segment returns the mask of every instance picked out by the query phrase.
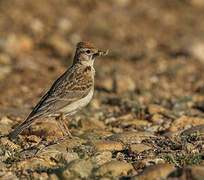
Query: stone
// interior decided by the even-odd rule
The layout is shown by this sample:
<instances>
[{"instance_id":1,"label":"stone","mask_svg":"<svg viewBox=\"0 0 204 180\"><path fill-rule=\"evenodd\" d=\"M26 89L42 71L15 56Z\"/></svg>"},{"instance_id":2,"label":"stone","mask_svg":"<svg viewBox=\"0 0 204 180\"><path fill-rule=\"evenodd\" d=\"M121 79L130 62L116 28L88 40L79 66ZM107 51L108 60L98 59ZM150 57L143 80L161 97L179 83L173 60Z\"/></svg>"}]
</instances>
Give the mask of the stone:
<instances>
[{"instance_id":1,"label":"stone","mask_svg":"<svg viewBox=\"0 0 204 180\"><path fill-rule=\"evenodd\" d=\"M195 6L198 7L204 7L204 1L202 0L190 0L190 3Z\"/></svg>"},{"instance_id":2,"label":"stone","mask_svg":"<svg viewBox=\"0 0 204 180\"><path fill-rule=\"evenodd\" d=\"M48 179L51 180L59 180L58 176L55 174L50 174Z\"/></svg>"},{"instance_id":3,"label":"stone","mask_svg":"<svg viewBox=\"0 0 204 180\"><path fill-rule=\"evenodd\" d=\"M91 174L93 167L93 163L92 165L91 161L82 159L80 160L76 160L70 163L68 167L63 171L62 176L65 179L69 179L72 175L73 177L73 174L78 176L79 177L84 178L88 178Z\"/></svg>"},{"instance_id":4,"label":"stone","mask_svg":"<svg viewBox=\"0 0 204 180\"><path fill-rule=\"evenodd\" d=\"M8 66L4 65L6 66L1 66L0 69L0 79L1 79L5 78L8 74L12 72L12 70L10 66Z\"/></svg>"},{"instance_id":5,"label":"stone","mask_svg":"<svg viewBox=\"0 0 204 180\"><path fill-rule=\"evenodd\" d=\"M204 62L204 42L197 42L193 44L192 44L190 48L189 49L190 53L193 54L194 58L195 57L202 62ZM199 1L202 2L200 0L192 0L195 1Z\"/></svg>"},{"instance_id":6,"label":"stone","mask_svg":"<svg viewBox=\"0 0 204 180\"><path fill-rule=\"evenodd\" d=\"M62 56L66 56L71 50L72 49L71 46L65 39L58 35L54 35L50 37L47 41L47 45L54 49L54 50L58 55Z\"/></svg>"},{"instance_id":7,"label":"stone","mask_svg":"<svg viewBox=\"0 0 204 180\"><path fill-rule=\"evenodd\" d=\"M163 123L164 120L162 115L157 113L153 114L153 115L151 119L152 122L159 124Z\"/></svg>"},{"instance_id":8,"label":"stone","mask_svg":"<svg viewBox=\"0 0 204 180\"><path fill-rule=\"evenodd\" d=\"M180 133L180 135L181 137L186 136L197 136L203 140L204 138L204 124L196 126L195 126L191 128L187 129Z\"/></svg>"},{"instance_id":9,"label":"stone","mask_svg":"<svg viewBox=\"0 0 204 180\"><path fill-rule=\"evenodd\" d=\"M0 174L0 179L3 180L18 180L19 178L18 179L14 173L9 171L10 172L6 171L1 171Z\"/></svg>"},{"instance_id":10,"label":"stone","mask_svg":"<svg viewBox=\"0 0 204 180\"><path fill-rule=\"evenodd\" d=\"M187 168L191 170L191 172L193 179L198 180L200 180L204 178L204 167L202 166L192 166Z\"/></svg>"},{"instance_id":11,"label":"stone","mask_svg":"<svg viewBox=\"0 0 204 180\"><path fill-rule=\"evenodd\" d=\"M151 149L151 147L144 144L131 144L129 150L131 153L136 153L134 152L139 153L140 153L147 150Z\"/></svg>"},{"instance_id":12,"label":"stone","mask_svg":"<svg viewBox=\"0 0 204 180\"><path fill-rule=\"evenodd\" d=\"M121 125L124 127L131 126L132 125L139 126L143 126L150 127L151 125L151 123L147 122L149 121L143 120L133 119L135 120L131 120L121 121Z\"/></svg>"},{"instance_id":13,"label":"stone","mask_svg":"<svg viewBox=\"0 0 204 180\"><path fill-rule=\"evenodd\" d=\"M113 89L113 78L109 77L104 77L102 82L101 80L99 83L99 87L106 90L111 92Z\"/></svg>"},{"instance_id":14,"label":"stone","mask_svg":"<svg viewBox=\"0 0 204 180\"><path fill-rule=\"evenodd\" d=\"M124 149L123 145L122 144L122 143L116 141L100 140L94 140L96 141L92 141L92 144L96 150L97 151L120 151Z\"/></svg>"},{"instance_id":15,"label":"stone","mask_svg":"<svg viewBox=\"0 0 204 180\"><path fill-rule=\"evenodd\" d=\"M11 59L9 55L2 53L0 53L0 64L5 65L11 64Z\"/></svg>"},{"instance_id":16,"label":"stone","mask_svg":"<svg viewBox=\"0 0 204 180\"><path fill-rule=\"evenodd\" d=\"M136 180L155 180L166 179L168 175L176 169L175 167L169 164L157 164L159 165L154 165L147 168L141 173L137 176L131 179Z\"/></svg>"},{"instance_id":17,"label":"stone","mask_svg":"<svg viewBox=\"0 0 204 180\"><path fill-rule=\"evenodd\" d=\"M150 104L147 109L150 115L151 114L155 114L162 113L166 112L166 109L161 106L154 104Z\"/></svg>"},{"instance_id":18,"label":"stone","mask_svg":"<svg viewBox=\"0 0 204 180\"><path fill-rule=\"evenodd\" d=\"M133 168L134 167L130 164L129 163L120 161L113 160L109 162L108 162L103 165L97 170L96 174L103 174L103 175L108 173L114 176L128 175L128 174Z\"/></svg>"},{"instance_id":19,"label":"stone","mask_svg":"<svg viewBox=\"0 0 204 180\"><path fill-rule=\"evenodd\" d=\"M204 118L195 117L181 116L181 117L173 121L172 125L171 123L170 131L175 132L173 131L178 131L182 129L185 129L187 127L195 126L204 124Z\"/></svg>"},{"instance_id":20,"label":"stone","mask_svg":"<svg viewBox=\"0 0 204 180\"><path fill-rule=\"evenodd\" d=\"M33 43L32 39L27 36L19 35L18 36L15 34L9 34L3 45L3 47L5 51L6 52L13 57L18 56L22 53L24 52L28 52L32 50L34 46Z\"/></svg>"},{"instance_id":21,"label":"stone","mask_svg":"<svg viewBox=\"0 0 204 180\"><path fill-rule=\"evenodd\" d=\"M133 78L127 75L123 75L121 74L117 76L117 89L116 89L118 93L123 93L129 91L134 91L136 87L134 80L132 79Z\"/></svg>"},{"instance_id":22,"label":"stone","mask_svg":"<svg viewBox=\"0 0 204 180\"><path fill-rule=\"evenodd\" d=\"M111 136L110 135L107 139L115 141L118 141L123 143L126 144L141 143L141 141L150 137L154 137L154 134L150 132L125 132L123 133L115 134Z\"/></svg>"},{"instance_id":23,"label":"stone","mask_svg":"<svg viewBox=\"0 0 204 180\"><path fill-rule=\"evenodd\" d=\"M91 118L89 119L82 119L81 122L82 127L84 130L93 129L105 129L105 126L103 122L98 120L98 119Z\"/></svg>"},{"instance_id":24,"label":"stone","mask_svg":"<svg viewBox=\"0 0 204 180\"><path fill-rule=\"evenodd\" d=\"M39 143L41 141L41 137L40 139L39 137L34 135L29 135L31 136L26 137L26 140L29 142L35 143Z\"/></svg>"},{"instance_id":25,"label":"stone","mask_svg":"<svg viewBox=\"0 0 204 180\"><path fill-rule=\"evenodd\" d=\"M17 163L17 168L20 169L24 170L31 169L31 170L34 169L39 169L39 171L42 167L42 169L47 168L47 169L55 166L56 164L56 162L52 161L49 156L46 157L45 155L43 158L35 157L31 159L29 159L23 160Z\"/></svg>"},{"instance_id":26,"label":"stone","mask_svg":"<svg viewBox=\"0 0 204 180\"><path fill-rule=\"evenodd\" d=\"M112 160L112 153L109 151L104 151L96 153L92 158L91 156L91 159L92 163L98 165L96 166L100 166L106 163L107 162Z\"/></svg>"}]
</instances>

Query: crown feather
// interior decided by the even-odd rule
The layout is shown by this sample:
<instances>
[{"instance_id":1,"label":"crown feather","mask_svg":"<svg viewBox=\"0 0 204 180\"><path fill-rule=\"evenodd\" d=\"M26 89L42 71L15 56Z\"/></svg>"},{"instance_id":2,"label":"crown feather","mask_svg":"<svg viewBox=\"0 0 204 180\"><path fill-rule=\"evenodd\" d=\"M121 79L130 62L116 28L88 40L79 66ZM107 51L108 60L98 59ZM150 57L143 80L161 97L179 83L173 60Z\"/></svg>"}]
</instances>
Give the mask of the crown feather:
<instances>
[{"instance_id":1,"label":"crown feather","mask_svg":"<svg viewBox=\"0 0 204 180\"><path fill-rule=\"evenodd\" d=\"M77 49L83 48L96 49L96 47L92 44L88 42L79 42L77 45Z\"/></svg>"}]
</instances>

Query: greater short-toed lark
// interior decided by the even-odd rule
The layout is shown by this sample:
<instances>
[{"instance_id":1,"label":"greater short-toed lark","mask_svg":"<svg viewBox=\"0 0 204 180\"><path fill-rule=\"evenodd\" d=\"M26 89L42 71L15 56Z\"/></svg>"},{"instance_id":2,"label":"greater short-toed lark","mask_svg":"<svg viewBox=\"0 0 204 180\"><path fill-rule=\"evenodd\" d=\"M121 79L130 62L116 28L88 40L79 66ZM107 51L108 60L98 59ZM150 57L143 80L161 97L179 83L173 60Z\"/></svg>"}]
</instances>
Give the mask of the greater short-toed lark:
<instances>
[{"instance_id":1,"label":"greater short-toed lark","mask_svg":"<svg viewBox=\"0 0 204 180\"><path fill-rule=\"evenodd\" d=\"M22 123L7 136L11 139L14 138L19 134L26 128L27 128L36 120L42 118L51 117L55 117L62 131L63 135L67 135L67 136L71 137L71 134L68 129L64 121L64 118L71 115L75 113L80 109L88 104L92 98L94 90L94 79L95 71L93 65L94 61L97 56L104 56L108 54L108 51L103 51L99 50L91 44L86 42L79 42L77 45L76 51L73 62L72 66L62 75L57 79L51 87L49 91L45 94L29 115L26 120Z\"/></svg>"}]
</instances>

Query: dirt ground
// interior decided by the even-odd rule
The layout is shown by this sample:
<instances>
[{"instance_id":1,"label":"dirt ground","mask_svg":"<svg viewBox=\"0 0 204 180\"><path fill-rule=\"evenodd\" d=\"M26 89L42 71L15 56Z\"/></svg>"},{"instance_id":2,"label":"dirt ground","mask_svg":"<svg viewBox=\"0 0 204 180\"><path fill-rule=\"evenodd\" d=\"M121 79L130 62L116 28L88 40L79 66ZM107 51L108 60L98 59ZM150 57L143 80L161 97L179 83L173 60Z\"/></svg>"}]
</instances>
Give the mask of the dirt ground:
<instances>
[{"instance_id":1,"label":"dirt ground","mask_svg":"<svg viewBox=\"0 0 204 180\"><path fill-rule=\"evenodd\" d=\"M0 0L0 136L0 179L91 179L110 180L114 179L169 180L199 180L204 179L204 86L204 2L200 0L108 0L88 0L84 1L74 0L53 0L45 1L37 0L33 1L25 0ZM88 106L66 121L74 137L55 144L49 144L52 140L62 136L54 119L42 119L34 123L15 140L11 141L4 136L24 120L32 109L56 79L71 65L76 45L80 41L87 41L104 50L109 49L110 53L107 57L97 59L95 63L96 74L94 98Z\"/></svg>"}]
</instances>

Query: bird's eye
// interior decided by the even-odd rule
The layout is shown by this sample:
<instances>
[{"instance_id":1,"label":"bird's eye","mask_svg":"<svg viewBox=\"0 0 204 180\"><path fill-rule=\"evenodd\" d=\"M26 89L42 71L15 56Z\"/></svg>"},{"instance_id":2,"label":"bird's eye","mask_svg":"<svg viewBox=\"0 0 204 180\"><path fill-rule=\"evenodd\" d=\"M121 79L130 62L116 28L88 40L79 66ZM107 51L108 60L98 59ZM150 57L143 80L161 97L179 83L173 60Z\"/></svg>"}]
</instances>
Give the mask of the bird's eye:
<instances>
[{"instance_id":1,"label":"bird's eye","mask_svg":"<svg viewBox=\"0 0 204 180\"><path fill-rule=\"evenodd\" d=\"M92 52L90 50L86 50L86 53L89 54Z\"/></svg>"}]
</instances>

